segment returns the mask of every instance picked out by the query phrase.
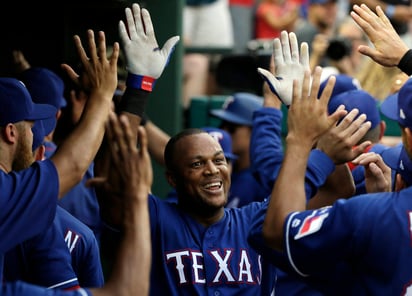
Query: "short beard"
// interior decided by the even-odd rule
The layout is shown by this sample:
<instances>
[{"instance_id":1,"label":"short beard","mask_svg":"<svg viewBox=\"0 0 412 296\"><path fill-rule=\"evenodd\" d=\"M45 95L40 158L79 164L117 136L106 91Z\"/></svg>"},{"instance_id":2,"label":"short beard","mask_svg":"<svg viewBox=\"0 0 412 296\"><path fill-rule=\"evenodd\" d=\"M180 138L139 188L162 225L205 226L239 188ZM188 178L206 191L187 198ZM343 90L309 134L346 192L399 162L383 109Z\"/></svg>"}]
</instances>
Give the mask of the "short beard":
<instances>
[{"instance_id":1,"label":"short beard","mask_svg":"<svg viewBox=\"0 0 412 296\"><path fill-rule=\"evenodd\" d=\"M31 166L34 161L34 157L32 152L32 148L31 146L26 139L25 135L25 131L23 127L19 125L17 125L17 129L19 130L19 134L22 136L19 140L17 144L16 150L15 157L12 164L12 170L14 171L18 171L26 169Z\"/></svg>"}]
</instances>

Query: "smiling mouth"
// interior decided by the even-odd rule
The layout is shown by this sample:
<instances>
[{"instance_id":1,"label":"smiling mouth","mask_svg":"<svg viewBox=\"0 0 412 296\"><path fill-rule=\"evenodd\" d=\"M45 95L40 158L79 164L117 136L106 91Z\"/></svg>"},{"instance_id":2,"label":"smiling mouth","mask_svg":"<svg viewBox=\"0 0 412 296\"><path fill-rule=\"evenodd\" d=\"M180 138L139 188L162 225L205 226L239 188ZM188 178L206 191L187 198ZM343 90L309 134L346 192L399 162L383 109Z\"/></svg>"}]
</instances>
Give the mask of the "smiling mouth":
<instances>
[{"instance_id":1,"label":"smiling mouth","mask_svg":"<svg viewBox=\"0 0 412 296\"><path fill-rule=\"evenodd\" d=\"M222 182L220 181L216 181L218 182L212 182L205 185L204 188L208 190L217 190L221 188L222 186Z\"/></svg>"}]
</instances>

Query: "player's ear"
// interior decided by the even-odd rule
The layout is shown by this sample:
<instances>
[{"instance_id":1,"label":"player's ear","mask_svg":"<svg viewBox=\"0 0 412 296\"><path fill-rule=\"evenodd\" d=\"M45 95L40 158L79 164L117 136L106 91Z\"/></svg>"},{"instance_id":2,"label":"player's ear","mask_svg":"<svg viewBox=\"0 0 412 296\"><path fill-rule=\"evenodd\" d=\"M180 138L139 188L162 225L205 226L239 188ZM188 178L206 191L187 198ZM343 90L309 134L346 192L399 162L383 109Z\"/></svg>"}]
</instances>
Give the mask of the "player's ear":
<instances>
[{"instance_id":1,"label":"player's ear","mask_svg":"<svg viewBox=\"0 0 412 296\"><path fill-rule=\"evenodd\" d=\"M169 170L167 170L166 173L166 178L170 186L172 186L174 189L176 186L176 177L175 179L174 173Z\"/></svg>"},{"instance_id":2,"label":"player's ear","mask_svg":"<svg viewBox=\"0 0 412 296\"><path fill-rule=\"evenodd\" d=\"M35 161L40 161L44 159L45 157L45 147L44 145L40 145L34 152L34 155Z\"/></svg>"}]
</instances>

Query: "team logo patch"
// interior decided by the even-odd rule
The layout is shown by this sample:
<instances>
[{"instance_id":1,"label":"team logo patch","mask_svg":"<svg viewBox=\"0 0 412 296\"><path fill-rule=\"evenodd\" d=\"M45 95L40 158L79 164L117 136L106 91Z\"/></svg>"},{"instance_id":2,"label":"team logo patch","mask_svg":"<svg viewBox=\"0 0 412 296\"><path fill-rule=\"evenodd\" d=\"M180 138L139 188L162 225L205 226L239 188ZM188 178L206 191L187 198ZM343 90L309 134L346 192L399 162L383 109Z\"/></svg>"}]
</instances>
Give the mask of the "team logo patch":
<instances>
[{"instance_id":1,"label":"team logo patch","mask_svg":"<svg viewBox=\"0 0 412 296\"><path fill-rule=\"evenodd\" d=\"M305 218L298 232L295 236L294 239L299 239L305 236L312 234L316 232L321 228L324 221L328 216L328 212L322 211L314 211L313 214Z\"/></svg>"}]
</instances>

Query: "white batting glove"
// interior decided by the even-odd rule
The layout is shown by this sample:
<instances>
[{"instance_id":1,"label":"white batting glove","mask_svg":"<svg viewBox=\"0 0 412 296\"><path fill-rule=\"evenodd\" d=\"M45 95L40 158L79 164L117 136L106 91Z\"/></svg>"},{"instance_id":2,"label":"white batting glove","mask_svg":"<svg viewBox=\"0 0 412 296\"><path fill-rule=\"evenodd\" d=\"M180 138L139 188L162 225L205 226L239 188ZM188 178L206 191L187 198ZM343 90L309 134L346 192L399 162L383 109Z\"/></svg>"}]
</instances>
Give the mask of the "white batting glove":
<instances>
[{"instance_id":1,"label":"white batting glove","mask_svg":"<svg viewBox=\"0 0 412 296\"><path fill-rule=\"evenodd\" d=\"M288 34L286 31L282 31L280 39L275 37L273 44L273 52L275 68L275 72L274 75L270 72L262 68L258 68L258 71L267 82L269 85L272 92L277 95L286 106L290 105L292 101L293 87L293 81L297 80L299 84L299 90L301 87L305 71L310 71L308 43L302 41L300 56L299 55L298 41L296 35L292 32Z\"/></svg>"},{"instance_id":2,"label":"white batting glove","mask_svg":"<svg viewBox=\"0 0 412 296\"><path fill-rule=\"evenodd\" d=\"M165 43L162 49L160 49L156 39L152 22L150 15L147 9L141 8L138 4L134 3L131 9L126 7L125 11L127 23L127 30L123 21L119 21L119 33L125 53L128 73L128 79L127 84L133 87L151 91L157 78L159 78L168 62L171 54L180 38L179 36L175 36L168 39Z\"/></svg>"}]
</instances>

